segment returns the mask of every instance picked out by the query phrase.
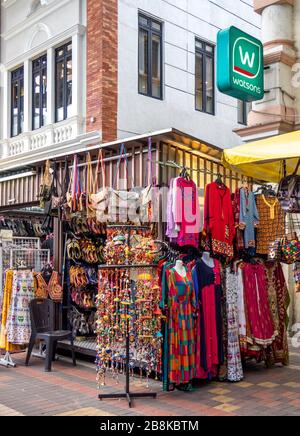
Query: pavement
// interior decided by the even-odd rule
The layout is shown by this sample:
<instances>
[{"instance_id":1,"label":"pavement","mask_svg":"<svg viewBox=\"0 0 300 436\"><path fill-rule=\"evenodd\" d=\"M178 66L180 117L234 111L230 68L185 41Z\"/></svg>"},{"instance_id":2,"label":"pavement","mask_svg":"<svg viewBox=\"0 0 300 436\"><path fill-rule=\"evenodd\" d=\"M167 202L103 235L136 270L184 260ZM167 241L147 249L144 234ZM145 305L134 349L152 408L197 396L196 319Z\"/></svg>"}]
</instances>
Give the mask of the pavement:
<instances>
[{"instance_id":1,"label":"pavement","mask_svg":"<svg viewBox=\"0 0 300 436\"><path fill-rule=\"evenodd\" d=\"M12 356L17 364L17 368L10 368L0 367L0 416L162 416L300 416L300 349L292 348L290 354L291 362L289 367L277 366L268 370L262 365L249 364L243 382L234 384L215 382L201 384L200 388L193 392L188 393L177 391L170 393L162 392L161 382L151 381L148 389L146 385L146 381L139 378L131 379L131 384L133 392L158 392L158 399L141 399L135 400L133 409L129 409L125 400L113 400L99 401L96 385L96 372L93 364L79 361L77 367L73 368L68 359L61 358L53 364L53 370L50 374L44 372L42 359L32 357L30 367L25 367L25 353ZM111 378L107 378L107 386L102 389L103 393L123 392L124 378L121 374L119 384Z\"/></svg>"}]
</instances>

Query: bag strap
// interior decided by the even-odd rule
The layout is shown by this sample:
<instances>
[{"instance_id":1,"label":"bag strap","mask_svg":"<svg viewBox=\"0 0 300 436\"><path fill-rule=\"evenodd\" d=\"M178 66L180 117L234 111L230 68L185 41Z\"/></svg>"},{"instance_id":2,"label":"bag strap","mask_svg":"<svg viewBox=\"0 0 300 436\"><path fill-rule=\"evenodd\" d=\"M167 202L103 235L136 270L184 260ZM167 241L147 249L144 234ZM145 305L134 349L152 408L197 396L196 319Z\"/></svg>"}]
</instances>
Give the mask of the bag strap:
<instances>
[{"instance_id":1,"label":"bag strap","mask_svg":"<svg viewBox=\"0 0 300 436\"><path fill-rule=\"evenodd\" d=\"M86 170L86 194L88 195L94 193L95 183L95 182L93 179L93 172L92 167L91 154L89 153L87 154L86 163L87 163Z\"/></svg>"},{"instance_id":2,"label":"bag strap","mask_svg":"<svg viewBox=\"0 0 300 436\"><path fill-rule=\"evenodd\" d=\"M127 151L124 143L123 143L120 148L120 155L117 164L117 168L116 173L114 179L113 185L113 189L116 189L117 183L119 179L120 173L120 167L123 160L124 160L125 164L126 174L127 180L129 179L128 174L128 169L129 165L127 155ZM133 180L132 182L132 188L133 186Z\"/></svg>"},{"instance_id":3,"label":"bag strap","mask_svg":"<svg viewBox=\"0 0 300 436\"><path fill-rule=\"evenodd\" d=\"M105 167L102 149L99 150L97 165L94 180L94 185L93 189L95 193L99 190L98 176L101 170L102 181L102 185L104 189L106 186L106 178Z\"/></svg>"},{"instance_id":4,"label":"bag strap","mask_svg":"<svg viewBox=\"0 0 300 436\"><path fill-rule=\"evenodd\" d=\"M156 180L154 176L153 166L152 155L152 139L150 136L148 139L148 153L146 171L145 178L145 182L146 186L151 186L156 185Z\"/></svg>"}]
</instances>

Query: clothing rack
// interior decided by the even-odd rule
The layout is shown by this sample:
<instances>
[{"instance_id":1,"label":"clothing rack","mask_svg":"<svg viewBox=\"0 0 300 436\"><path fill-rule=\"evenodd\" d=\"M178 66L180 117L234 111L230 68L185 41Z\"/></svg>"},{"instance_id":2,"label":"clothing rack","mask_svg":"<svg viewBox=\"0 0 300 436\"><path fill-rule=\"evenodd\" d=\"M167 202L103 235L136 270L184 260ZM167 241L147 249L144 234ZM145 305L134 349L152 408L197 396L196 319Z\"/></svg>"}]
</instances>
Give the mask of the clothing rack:
<instances>
[{"instance_id":1,"label":"clothing rack","mask_svg":"<svg viewBox=\"0 0 300 436\"><path fill-rule=\"evenodd\" d=\"M157 264L127 264L129 265L124 264L122 265L101 265L97 268L100 270L111 269L134 269L151 268L156 268L157 266Z\"/></svg>"},{"instance_id":2,"label":"clothing rack","mask_svg":"<svg viewBox=\"0 0 300 436\"><path fill-rule=\"evenodd\" d=\"M155 163L160 165L160 166L173 168L181 170L181 171L186 170L192 172L194 172L206 174L210 174L217 177L222 176L221 172L217 172L207 169L198 169L187 167L183 165L180 165L173 161L162 162L160 161L156 161L152 163ZM235 180L240 181L240 177L232 176L231 179Z\"/></svg>"},{"instance_id":3,"label":"clothing rack","mask_svg":"<svg viewBox=\"0 0 300 436\"><path fill-rule=\"evenodd\" d=\"M99 394L99 400L110 399L127 399L129 407L132 408L132 400L139 398L150 398L157 399L157 393L144 392L140 393L132 393L130 390L130 340L129 317L129 309L128 305L123 305L125 306L126 326L126 358L125 360L126 374L125 393L107 394ZM112 269L116 268L126 270L129 268L136 268L143 267L152 268L158 266L156 265L117 265L103 265L99 266L99 270L103 270Z\"/></svg>"}]
</instances>

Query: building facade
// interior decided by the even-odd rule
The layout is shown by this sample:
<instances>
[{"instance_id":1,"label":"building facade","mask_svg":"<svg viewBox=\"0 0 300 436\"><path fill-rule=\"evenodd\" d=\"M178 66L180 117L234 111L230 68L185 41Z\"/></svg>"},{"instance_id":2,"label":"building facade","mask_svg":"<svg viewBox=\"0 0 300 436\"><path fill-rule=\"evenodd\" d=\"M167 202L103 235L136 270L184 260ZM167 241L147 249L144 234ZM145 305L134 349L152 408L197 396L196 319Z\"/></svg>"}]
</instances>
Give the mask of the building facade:
<instances>
[{"instance_id":1,"label":"building facade","mask_svg":"<svg viewBox=\"0 0 300 436\"><path fill-rule=\"evenodd\" d=\"M253 4L255 12L261 17L261 35L264 46L265 72L265 96L263 100L255 103L249 116L247 128L238 129L237 132L243 140L248 141L255 140L296 130L300 128L300 65L299 61L300 33L299 28L300 6L300 0L254 0Z\"/></svg>"},{"instance_id":2,"label":"building facade","mask_svg":"<svg viewBox=\"0 0 300 436\"><path fill-rule=\"evenodd\" d=\"M226 147L237 145L241 140L233 130L241 127L238 122L245 122L245 107L235 100L220 94L216 88L215 73L215 48L217 33L222 28L235 25L259 38L261 18L253 9L252 0L242 1L179 0L175 2L140 0L1 0L1 61L0 170L16 169L30 161L32 155L45 158L49 155L61 154L85 146L172 127L217 146Z\"/></svg>"}]
</instances>

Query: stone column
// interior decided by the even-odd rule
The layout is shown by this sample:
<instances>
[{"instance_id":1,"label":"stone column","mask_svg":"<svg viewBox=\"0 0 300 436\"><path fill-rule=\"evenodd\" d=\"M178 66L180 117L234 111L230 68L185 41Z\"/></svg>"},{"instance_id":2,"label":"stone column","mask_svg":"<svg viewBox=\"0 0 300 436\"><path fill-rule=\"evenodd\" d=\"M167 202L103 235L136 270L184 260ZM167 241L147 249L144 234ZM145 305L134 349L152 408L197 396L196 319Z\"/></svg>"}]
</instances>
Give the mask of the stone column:
<instances>
[{"instance_id":1,"label":"stone column","mask_svg":"<svg viewBox=\"0 0 300 436\"><path fill-rule=\"evenodd\" d=\"M266 93L264 99L254 103L248 119L248 127L237 132L245 140L251 140L283 133L294 130L296 121L296 110L295 103L296 93L293 84L293 67L296 61L296 50L294 40L294 4L296 0L254 0L254 8L262 17L262 34L261 38L264 45L265 77L265 89Z\"/></svg>"}]
</instances>

